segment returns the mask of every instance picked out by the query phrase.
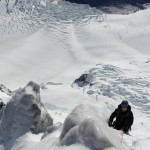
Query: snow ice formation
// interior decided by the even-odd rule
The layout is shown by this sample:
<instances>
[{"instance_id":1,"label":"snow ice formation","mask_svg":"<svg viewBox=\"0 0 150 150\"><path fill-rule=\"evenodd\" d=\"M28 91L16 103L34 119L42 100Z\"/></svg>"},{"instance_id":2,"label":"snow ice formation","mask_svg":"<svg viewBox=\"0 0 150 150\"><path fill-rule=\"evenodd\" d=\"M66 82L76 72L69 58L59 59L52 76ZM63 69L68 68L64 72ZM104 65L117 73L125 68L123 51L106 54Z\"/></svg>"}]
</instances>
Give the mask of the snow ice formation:
<instances>
[{"instance_id":1,"label":"snow ice formation","mask_svg":"<svg viewBox=\"0 0 150 150\"><path fill-rule=\"evenodd\" d=\"M53 125L53 120L49 114L47 112L40 100L40 89L39 85L31 81L32 82L29 82L25 88L21 89L18 90L13 97L7 104L5 109L4 110L3 115L1 120L0 129L0 139L1 141L5 141L10 139L12 138L16 138L31 130L34 133L39 133L45 131L45 129L49 126Z\"/></svg>"},{"instance_id":2,"label":"snow ice formation","mask_svg":"<svg viewBox=\"0 0 150 150\"><path fill-rule=\"evenodd\" d=\"M92 107L88 105L83 104L76 107L65 120L65 123L64 121L62 132L60 136L60 141L61 145L70 145L75 143L79 143L83 144L88 147L92 150L98 150L109 149L120 150L124 147L124 150L128 148L123 145L122 145L116 133L115 134L116 131L108 127L106 123L97 113ZM112 138L113 135L113 140Z\"/></svg>"},{"instance_id":3,"label":"snow ice formation","mask_svg":"<svg viewBox=\"0 0 150 150\"><path fill-rule=\"evenodd\" d=\"M149 114L150 112L150 84L149 79L150 78L145 75L143 76L142 72L134 71L134 75L129 75L133 73L133 70L120 68L112 65L110 64L104 65L106 64L97 64L95 67L91 68L87 71L84 74L74 81L79 87L83 87L85 93L89 95L102 95L106 97L111 98L115 100L118 99L122 100L125 99L127 100L136 106L141 109L142 112ZM83 78L83 75L86 75L86 78Z\"/></svg>"}]
</instances>

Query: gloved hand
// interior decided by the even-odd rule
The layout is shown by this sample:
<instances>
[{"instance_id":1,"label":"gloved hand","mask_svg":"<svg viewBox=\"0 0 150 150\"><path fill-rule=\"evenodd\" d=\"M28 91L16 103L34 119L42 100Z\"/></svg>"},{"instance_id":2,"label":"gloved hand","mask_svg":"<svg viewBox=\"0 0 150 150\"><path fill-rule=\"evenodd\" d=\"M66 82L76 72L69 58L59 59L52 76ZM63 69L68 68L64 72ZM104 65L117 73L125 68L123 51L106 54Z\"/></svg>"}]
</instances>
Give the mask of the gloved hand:
<instances>
[{"instance_id":1,"label":"gloved hand","mask_svg":"<svg viewBox=\"0 0 150 150\"><path fill-rule=\"evenodd\" d=\"M109 127L112 127L113 120L111 119L109 119L108 123Z\"/></svg>"}]
</instances>

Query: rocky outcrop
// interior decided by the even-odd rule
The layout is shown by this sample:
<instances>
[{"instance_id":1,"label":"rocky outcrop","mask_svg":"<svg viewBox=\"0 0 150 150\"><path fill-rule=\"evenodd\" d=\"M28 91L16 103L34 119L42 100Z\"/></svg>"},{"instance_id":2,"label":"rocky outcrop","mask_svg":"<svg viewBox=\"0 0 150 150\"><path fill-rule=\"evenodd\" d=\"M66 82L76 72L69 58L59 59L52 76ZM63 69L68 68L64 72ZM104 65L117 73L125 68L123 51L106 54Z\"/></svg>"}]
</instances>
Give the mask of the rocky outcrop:
<instances>
[{"instance_id":1,"label":"rocky outcrop","mask_svg":"<svg viewBox=\"0 0 150 150\"><path fill-rule=\"evenodd\" d=\"M103 150L109 148L107 149L113 150L117 150L121 149L128 150L128 148L123 144L121 144L120 140L116 133L115 133L113 129L109 128L105 121L103 120L91 106L87 105L79 105L71 112L65 120L64 122L62 131L60 137L60 145L69 145L73 144L78 143L82 144L88 147L92 150ZM113 134L113 138L112 140L112 136Z\"/></svg>"},{"instance_id":2,"label":"rocky outcrop","mask_svg":"<svg viewBox=\"0 0 150 150\"><path fill-rule=\"evenodd\" d=\"M12 99L8 102L4 111L0 126L0 137L1 141L5 141L12 138L16 138L25 133L31 130L33 133L37 133L44 132L46 128L52 125L53 125L53 120L44 107L40 99L40 89L39 85L32 81L28 83L26 87L17 91L16 92Z\"/></svg>"},{"instance_id":3,"label":"rocky outcrop","mask_svg":"<svg viewBox=\"0 0 150 150\"><path fill-rule=\"evenodd\" d=\"M8 95L9 96L13 96L13 92L9 89L7 88L2 84L0 84L0 91Z\"/></svg>"}]
</instances>

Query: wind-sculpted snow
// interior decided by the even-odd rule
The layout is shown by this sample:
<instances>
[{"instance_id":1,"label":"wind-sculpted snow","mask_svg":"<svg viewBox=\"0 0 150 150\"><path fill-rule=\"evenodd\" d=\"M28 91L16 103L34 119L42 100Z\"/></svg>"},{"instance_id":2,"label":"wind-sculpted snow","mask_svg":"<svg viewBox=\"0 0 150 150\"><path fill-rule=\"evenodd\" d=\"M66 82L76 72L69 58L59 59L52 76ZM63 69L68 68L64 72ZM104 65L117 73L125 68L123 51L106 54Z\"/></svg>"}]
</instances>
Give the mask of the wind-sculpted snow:
<instances>
[{"instance_id":1,"label":"wind-sculpted snow","mask_svg":"<svg viewBox=\"0 0 150 150\"><path fill-rule=\"evenodd\" d=\"M0 126L0 140L3 141L9 140L14 140L16 139L23 134L31 130L33 133L37 133L44 132L47 127L53 125L53 120L50 115L49 115L41 102L40 97L40 90L39 85L33 82L29 82L25 88L21 89L18 90L13 97L8 103L4 111Z\"/></svg>"},{"instance_id":2,"label":"wind-sculpted snow","mask_svg":"<svg viewBox=\"0 0 150 150\"><path fill-rule=\"evenodd\" d=\"M92 68L84 74L88 75L86 77L90 76L90 80L87 78L81 81L78 81L81 77L74 82L79 86L85 88L85 91L90 95L94 94L97 95L102 95L116 100L116 99L120 98L121 100L125 99L129 101L134 105L138 107L142 111L146 113L150 113L150 80L149 76L143 75L143 72L133 71L129 69L124 69L120 68L110 65L106 65L98 64L96 67Z\"/></svg>"},{"instance_id":3,"label":"wind-sculpted snow","mask_svg":"<svg viewBox=\"0 0 150 150\"><path fill-rule=\"evenodd\" d=\"M108 127L107 123L103 120L91 106L87 105L79 105L73 110L65 120L65 123L64 121L62 132L60 136L60 141L61 145L70 145L75 143L79 143L83 144L88 147L92 150L103 150L109 148L107 149L114 150L127 149L124 144L121 144L120 140L115 131ZM112 137L113 134L113 139Z\"/></svg>"},{"instance_id":4,"label":"wind-sculpted snow","mask_svg":"<svg viewBox=\"0 0 150 150\"><path fill-rule=\"evenodd\" d=\"M24 34L31 33L40 29L43 28L47 31L52 28L52 29L56 27L61 24L69 24L74 22L79 23L81 22L86 24L87 23L92 20L103 21L103 17L101 15L101 11L91 7L87 5L82 5L80 6L76 4L72 4L68 2L62 2L58 4L53 3L50 1L46 1L46 2L41 0L37 1L33 0L16 0L13 5L11 3L10 9L9 7L6 14L1 16L0 23L0 36L3 37L8 37L11 35L22 33Z\"/></svg>"}]
</instances>

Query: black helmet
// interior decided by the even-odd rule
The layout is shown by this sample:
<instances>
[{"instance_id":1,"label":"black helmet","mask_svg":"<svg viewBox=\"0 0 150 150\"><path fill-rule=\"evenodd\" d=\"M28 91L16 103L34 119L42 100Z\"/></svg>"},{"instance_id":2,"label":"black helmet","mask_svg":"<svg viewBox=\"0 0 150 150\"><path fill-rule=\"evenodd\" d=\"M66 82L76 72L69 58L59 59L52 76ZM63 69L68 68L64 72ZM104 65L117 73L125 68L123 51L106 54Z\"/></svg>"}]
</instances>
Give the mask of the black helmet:
<instances>
[{"instance_id":1,"label":"black helmet","mask_svg":"<svg viewBox=\"0 0 150 150\"><path fill-rule=\"evenodd\" d=\"M121 104L121 107L128 107L128 101L127 100L123 100Z\"/></svg>"}]
</instances>

